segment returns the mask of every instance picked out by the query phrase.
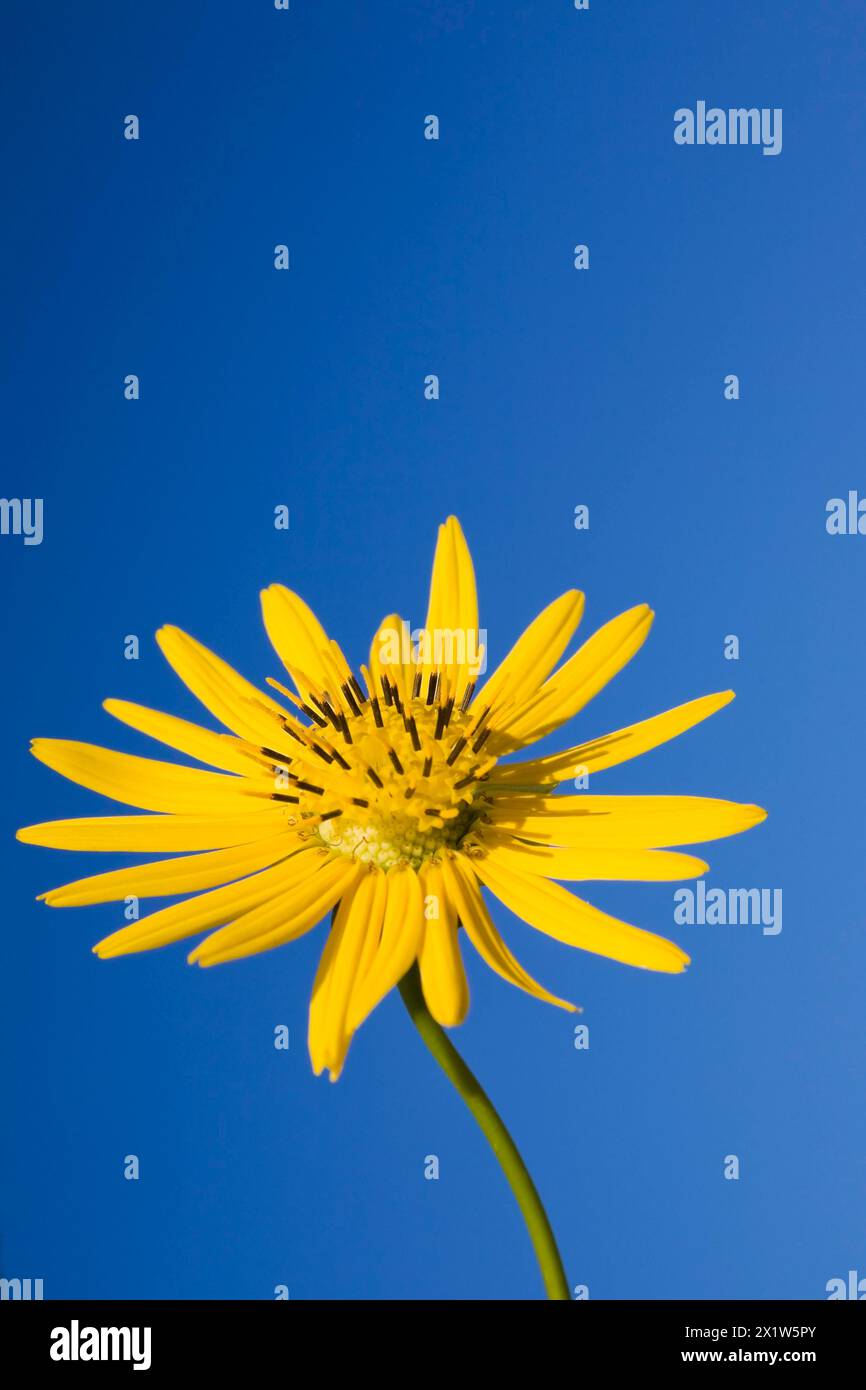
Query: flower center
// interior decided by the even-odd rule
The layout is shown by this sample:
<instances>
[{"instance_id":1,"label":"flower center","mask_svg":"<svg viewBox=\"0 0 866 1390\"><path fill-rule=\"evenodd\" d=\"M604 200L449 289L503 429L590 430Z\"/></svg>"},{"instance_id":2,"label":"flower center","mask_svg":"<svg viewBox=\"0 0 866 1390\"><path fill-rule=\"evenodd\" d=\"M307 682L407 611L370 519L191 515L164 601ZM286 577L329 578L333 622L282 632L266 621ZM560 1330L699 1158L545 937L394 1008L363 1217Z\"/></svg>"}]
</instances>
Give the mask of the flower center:
<instances>
[{"instance_id":1,"label":"flower center","mask_svg":"<svg viewBox=\"0 0 866 1390\"><path fill-rule=\"evenodd\" d=\"M365 822L344 817L322 823L319 829L320 837L327 846L344 854L386 870L403 861L415 869L447 848L456 848L476 818L468 808L442 829L429 829L422 833L416 820L406 815L371 815Z\"/></svg>"},{"instance_id":2,"label":"flower center","mask_svg":"<svg viewBox=\"0 0 866 1390\"><path fill-rule=\"evenodd\" d=\"M328 849L386 869L404 861L416 869L445 849L457 847L486 810L484 783L497 759L486 744L493 731L487 721L491 710L470 708L475 685L470 683L458 694L440 670L424 672L403 666L379 676L378 686L362 666L367 691L349 671L337 691L307 688L303 700L272 681L311 722L307 724L288 714L279 721L292 742L275 738L275 747L255 750L271 766L278 787L271 797L292 807L288 817L304 839L316 840Z\"/></svg>"}]
</instances>

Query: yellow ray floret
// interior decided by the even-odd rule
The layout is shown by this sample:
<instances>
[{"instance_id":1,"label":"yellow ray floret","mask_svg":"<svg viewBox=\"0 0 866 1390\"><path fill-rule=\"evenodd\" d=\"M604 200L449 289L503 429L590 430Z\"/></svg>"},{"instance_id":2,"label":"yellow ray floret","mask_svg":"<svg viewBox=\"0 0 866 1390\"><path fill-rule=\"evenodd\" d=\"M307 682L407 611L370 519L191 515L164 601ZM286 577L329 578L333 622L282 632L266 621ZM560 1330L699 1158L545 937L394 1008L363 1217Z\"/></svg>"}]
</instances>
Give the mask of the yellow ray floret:
<instances>
[{"instance_id":1,"label":"yellow ray floret","mask_svg":"<svg viewBox=\"0 0 866 1390\"><path fill-rule=\"evenodd\" d=\"M761 808L720 799L669 795L556 794L557 783L615 766L673 739L728 704L734 692L710 694L628 727L538 758L502 762L578 714L640 649L650 630L653 612L643 603L609 621L568 655L585 603L576 588L556 599L528 626L487 681L478 681L483 654L473 563L460 524L451 516L439 529L424 628L414 630L395 613L384 619L357 674L304 600L278 583L261 593L263 623L292 688L271 674L258 688L193 637L169 625L156 638L172 669L219 726L217 730L125 700L106 700L105 710L123 724L199 766L107 750L87 743L40 738L31 747L38 760L81 786L146 814L105 815L44 822L19 830L20 841L53 849L170 856L77 879L40 895L53 908L148 898L176 899L113 932L93 948L100 958L125 956L200 936L188 959L207 967L255 955L294 940L331 916L311 995L308 1044L314 1070L340 1076L354 1033L417 962L427 1009L446 1028L461 1024L470 1005L462 941L505 981L538 1000L575 1010L526 973L490 916L490 899L558 942L661 974L680 974L689 961L679 946L598 910L561 885L586 881L676 882L706 873L706 861L678 848L744 832L765 818Z\"/></svg>"}]
</instances>

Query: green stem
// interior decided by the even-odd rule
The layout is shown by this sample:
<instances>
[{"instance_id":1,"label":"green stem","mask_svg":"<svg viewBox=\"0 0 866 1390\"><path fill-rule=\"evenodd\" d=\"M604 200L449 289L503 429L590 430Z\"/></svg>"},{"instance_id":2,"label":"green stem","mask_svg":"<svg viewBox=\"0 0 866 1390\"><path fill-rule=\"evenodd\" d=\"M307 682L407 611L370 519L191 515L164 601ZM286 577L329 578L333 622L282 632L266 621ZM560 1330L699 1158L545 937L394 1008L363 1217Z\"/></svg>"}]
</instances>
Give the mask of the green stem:
<instances>
[{"instance_id":1,"label":"green stem","mask_svg":"<svg viewBox=\"0 0 866 1390\"><path fill-rule=\"evenodd\" d=\"M427 1047L458 1092L489 1142L515 1196L531 1238L548 1297L552 1300L570 1300L569 1286L551 1226L537 1190L519 1152L501 1118L476 1078L427 1008L423 995L418 968L415 964L399 985L401 995L412 1020Z\"/></svg>"}]
</instances>

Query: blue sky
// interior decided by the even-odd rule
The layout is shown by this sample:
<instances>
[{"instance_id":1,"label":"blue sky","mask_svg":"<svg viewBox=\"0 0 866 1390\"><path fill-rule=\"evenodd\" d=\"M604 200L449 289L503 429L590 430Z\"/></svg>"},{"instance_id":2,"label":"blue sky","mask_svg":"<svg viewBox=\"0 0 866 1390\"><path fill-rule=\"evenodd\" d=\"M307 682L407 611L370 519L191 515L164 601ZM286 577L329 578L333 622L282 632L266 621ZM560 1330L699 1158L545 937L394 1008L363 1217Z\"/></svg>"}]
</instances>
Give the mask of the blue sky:
<instances>
[{"instance_id":1,"label":"blue sky","mask_svg":"<svg viewBox=\"0 0 866 1390\"><path fill-rule=\"evenodd\" d=\"M678 940L694 960L682 978L657 977L561 947L496 910L508 942L536 977L584 1006L591 1047L575 1051L572 1018L516 994L467 954L474 1007L455 1039L501 1108L545 1196L570 1277L597 1298L822 1298L829 1278L866 1267L863 1104L863 591L866 538L827 536L826 501L865 487L862 263L865 15L851 0L573 5L567 0L335 3L256 4L31 6L11 0L0 140L11 200L4 226L3 496L44 498L43 544L0 536L5 651L2 964L7 1138L0 1161L0 1274L44 1278L46 1297L268 1298L284 1283L293 1298L531 1298L541 1295L530 1247L491 1156L392 996L360 1031L338 1086L312 1077L303 1034L322 930L283 950L205 973L186 966L184 947L102 963L88 949L119 922L115 906L51 912L34 895L96 868L92 858L17 845L18 824L114 809L42 768L26 752L31 735L69 737L151 752L99 709L109 695L199 717L151 639L164 621L185 627L256 681L278 672L258 617L258 589L279 580L302 592L355 660L363 660L374 624L394 607L421 623L437 522L456 512L473 549L492 660L543 604L573 585L587 592L586 631L642 600L658 612L647 647L565 732L574 743L730 685L737 702L679 741L598 777L594 791L702 793L763 804L771 815L751 834L707 847L710 886L782 889L784 929L674 924L673 885L591 885L587 895L605 909ZM783 152L675 145L674 111L697 104L783 109ZM123 660L125 635L141 637L140 660ZM126 374L140 375L141 399L124 400ZM575 244L590 247L590 270L573 269ZM123 1159L139 1155L141 1179L123 1180ZM590 506L590 530L574 530L575 505ZM278 243L290 246L291 270L273 269ZM122 138L128 113L140 116L140 140ZM288 532L271 524L277 504L291 508ZM740 637L740 660L723 659L726 635ZM440 376L440 400L424 400L427 374ZM722 1177L727 1154L740 1157L739 1181ZM429 1153L440 1158L440 1181L423 1180ZM440 140L422 138L429 113L440 117ZM287 1053L272 1047L278 1024L291 1030Z\"/></svg>"}]
</instances>

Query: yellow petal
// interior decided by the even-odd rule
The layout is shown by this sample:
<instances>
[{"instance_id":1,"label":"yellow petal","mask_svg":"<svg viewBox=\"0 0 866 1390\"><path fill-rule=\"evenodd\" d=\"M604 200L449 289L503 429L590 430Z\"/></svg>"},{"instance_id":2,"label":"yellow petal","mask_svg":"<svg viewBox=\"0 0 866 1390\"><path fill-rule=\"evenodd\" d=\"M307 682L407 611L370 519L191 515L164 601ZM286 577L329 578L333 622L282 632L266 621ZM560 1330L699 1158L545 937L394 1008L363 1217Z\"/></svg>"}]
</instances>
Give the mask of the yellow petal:
<instances>
[{"instance_id":1,"label":"yellow petal","mask_svg":"<svg viewBox=\"0 0 866 1390\"><path fill-rule=\"evenodd\" d=\"M274 867L239 881L162 909L122 928L100 941L93 949L101 959L138 952L169 944L217 926L273 898L308 877L313 877L325 860L317 849L310 846Z\"/></svg>"},{"instance_id":2,"label":"yellow petal","mask_svg":"<svg viewBox=\"0 0 866 1390\"><path fill-rule=\"evenodd\" d=\"M596 772L619 765L676 737L704 720L734 699L734 692L730 690L696 699L641 722L618 730L570 749L528 762L518 762L496 766L488 786L531 785L577 777L580 772Z\"/></svg>"},{"instance_id":3,"label":"yellow petal","mask_svg":"<svg viewBox=\"0 0 866 1390\"><path fill-rule=\"evenodd\" d=\"M423 866L420 874L425 916L423 935L418 960L424 997L431 1014L438 1023L445 1027L457 1026L465 1019L469 1005L469 989L459 947L456 908L446 889L441 866L430 860Z\"/></svg>"},{"instance_id":4,"label":"yellow petal","mask_svg":"<svg viewBox=\"0 0 866 1390\"><path fill-rule=\"evenodd\" d=\"M559 659L580 622L584 605L584 594L572 589L562 595L541 612L525 630L497 669L476 695L472 705L472 711L507 705L514 712L519 711L521 703L534 694Z\"/></svg>"},{"instance_id":5,"label":"yellow petal","mask_svg":"<svg viewBox=\"0 0 866 1390\"><path fill-rule=\"evenodd\" d=\"M248 843L281 833L287 824L284 810L274 805L274 809L262 813L186 815L134 815L56 820L20 828L16 833L21 842L57 849L102 852L187 852L217 849Z\"/></svg>"},{"instance_id":6,"label":"yellow petal","mask_svg":"<svg viewBox=\"0 0 866 1390\"><path fill-rule=\"evenodd\" d=\"M452 516L439 529L432 576L428 609L425 625L426 660L421 662L422 681L426 683L437 666L442 671L444 682L442 693L460 700L467 686L477 673L478 647L478 610L475 577L470 553L458 520Z\"/></svg>"},{"instance_id":7,"label":"yellow petal","mask_svg":"<svg viewBox=\"0 0 866 1390\"><path fill-rule=\"evenodd\" d=\"M326 862L313 875L267 902L253 908L235 921L210 934L188 956L189 961L205 967L261 953L296 939L316 925L364 870L356 861L346 856L339 855Z\"/></svg>"},{"instance_id":8,"label":"yellow petal","mask_svg":"<svg viewBox=\"0 0 866 1390\"><path fill-rule=\"evenodd\" d=\"M310 1056L316 1076L328 1067L333 1082L341 1073L352 1035L346 1026L346 1018L353 987L361 974L366 973L363 961L366 949L368 964L380 936L387 891L385 874L377 869L364 873L342 898L320 962L311 997L308 1034Z\"/></svg>"},{"instance_id":9,"label":"yellow petal","mask_svg":"<svg viewBox=\"0 0 866 1390\"><path fill-rule=\"evenodd\" d=\"M586 850L525 844L513 838L486 834L481 839L487 850L487 857L494 865L501 864L516 871L566 881L671 881L699 877L708 871L708 865L697 857L669 851L648 849L596 849Z\"/></svg>"},{"instance_id":10,"label":"yellow petal","mask_svg":"<svg viewBox=\"0 0 866 1390\"><path fill-rule=\"evenodd\" d=\"M481 957L490 968L508 982L539 1000L576 1012L576 1006L553 995L531 977L511 953L493 924L479 889L472 862L460 855L445 856L442 866L446 891L453 901L466 934Z\"/></svg>"},{"instance_id":11,"label":"yellow petal","mask_svg":"<svg viewBox=\"0 0 866 1390\"><path fill-rule=\"evenodd\" d=\"M181 630L172 626L165 626L156 633L157 641L166 659L186 686L216 718L234 733L258 745L268 743L273 734L274 716L281 720L285 715L285 710L267 694L248 682L213 652Z\"/></svg>"},{"instance_id":12,"label":"yellow petal","mask_svg":"<svg viewBox=\"0 0 866 1390\"><path fill-rule=\"evenodd\" d=\"M251 757L242 751L239 741L231 735L212 732L193 723L125 700L107 699L102 703L105 710L123 723L199 761L226 771L246 776L262 771Z\"/></svg>"},{"instance_id":13,"label":"yellow petal","mask_svg":"<svg viewBox=\"0 0 866 1390\"><path fill-rule=\"evenodd\" d=\"M94 745L67 740L39 738L33 741L31 751L39 761L76 783L109 798L149 811L179 813L204 813L208 811L260 812L273 788L273 782L266 777L253 781L107 750Z\"/></svg>"},{"instance_id":14,"label":"yellow petal","mask_svg":"<svg viewBox=\"0 0 866 1390\"><path fill-rule=\"evenodd\" d=\"M122 900L129 896L142 897L165 897L195 892L235 881L283 860L300 849L301 845L294 833L285 833L253 844L134 866L84 878L41 894L41 900L54 907L80 906Z\"/></svg>"},{"instance_id":15,"label":"yellow petal","mask_svg":"<svg viewBox=\"0 0 866 1390\"><path fill-rule=\"evenodd\" d=\"M301 694L306 698L310 695L320 696L326 690L337 709L341 702L340 688L347 678L349 669L341 652L329 639L323 627L309 606L295 593L282 585L274 584L261 593L263 619L271 643Z\"/></svg>"},{"instance_id":16,"label":"yellow petal","mask_svg":"<svg viewBox=\"0 0 866 1390\"><path fill-rule=\"evenodd\" d=\"M498 830L507 829L519 837L577 849L604 848L659 848L705 842L743 832L764 820L767 813L760 807L717 799L687 796L611 796L577 795L540 798L506 799L498 798L490 811L491 825Z\"/></svg>"},{"instance_id":17,"label":"yellow petal","mask_svg":"<svg viewBox=\"0 0 866 1390\"><path fill-rule=\"evenodd\" d=\"M424 923L422 894L416 871L401 863L389 871L386 878L387 895L380 939L366 975L354 990L350 1001L346 1025L351 1033L355 1031L381 1001L402 978L416 960L421 943Z\"/></svg>"},{"instance_id":18,"label":"yellow petal","mask_svg":"<svg viewBox=\"0 0 866 1390\"><path fill-rule=\"evenodd\" d=\"M411 643L407 634L408 626L397 613L386 616L379 625L372 641L370 651L370 670L375 688L370 693L382 699L382 677L386 678L392 684L396 683L404 704L411 696L416 670Z\"/></svg>"},{"instance_id":19,"label":"yellow petal","mask_svg":"<svg viewBox=\"0 0 866 1390\"><path fill-rule=\"evenodd\" d=\"M497 729L513 740L531 742L541 738L575 715L624 667L646 640L654 615L647 605L639 605L605 624L548 680L537 697L520 710L497 722Z\"/></svg>"},{"instance_id":20,"label":"yellow petal","mask_svg":"<svg viewBox=\"0 0 866 1390\"><path fill-rule=\"evenodd\" d=\"M475 873L509 910L537 929L566 944L635 966L667 973L680 973L689 962L689 957L674 944L653 934L620 921L587 904L557 884L536 876L524 876L498 863L495 867L488 858L471 861Z\"/></svg>"}]
</instances>

